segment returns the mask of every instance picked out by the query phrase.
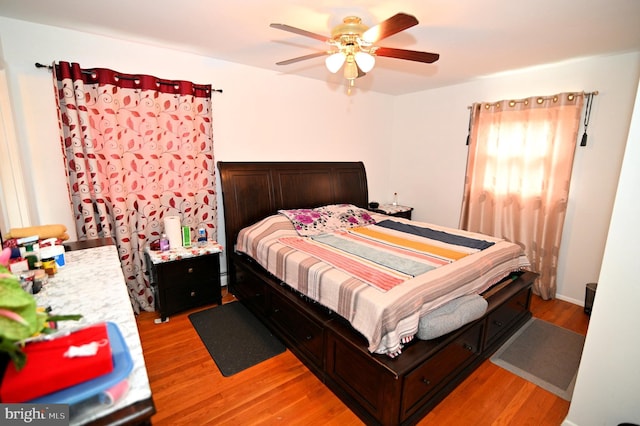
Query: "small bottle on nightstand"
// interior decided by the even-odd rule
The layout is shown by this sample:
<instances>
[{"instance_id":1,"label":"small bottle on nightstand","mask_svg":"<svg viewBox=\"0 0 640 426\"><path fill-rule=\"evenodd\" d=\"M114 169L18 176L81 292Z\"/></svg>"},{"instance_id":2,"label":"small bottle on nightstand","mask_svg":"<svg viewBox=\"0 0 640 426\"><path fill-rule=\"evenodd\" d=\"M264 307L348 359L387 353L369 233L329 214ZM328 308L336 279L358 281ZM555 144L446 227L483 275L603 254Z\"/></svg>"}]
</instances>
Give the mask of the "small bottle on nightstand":
<instances>
[{"instance_id":1,"label":"small bottle on nightstand","mask_svg":"<svg viewBox=\"0 0 640 426\"><path fill-rule=\"evenodd\" d=\"M394 192L392 204L393 206L397 206L398 204L398 196L397 192Z\"/></svg>"},{"instance_id":2,"label":"small bottle on nightstand","mask_svg":"<svg viewBox=\"0 0 640 426\"><path fill-rule=\"evenodd\" d=\"M163 233L161 236L159 244L160 251L167 251L170 249L169 245L169 241L167 235Z\"/></svg>"},{"instance_id":3,"label":"small bottle on nightstand","mask_svg":"<svg viewBox=\"0 0 640 426\"><path fill-rule=\"evenodd\" d=\"M199 246L201 247L206 246L207 242L207 236L206 231L204 227L200 227L198 230L198 236L197 241Z\"/></svg>"}]
</instances>

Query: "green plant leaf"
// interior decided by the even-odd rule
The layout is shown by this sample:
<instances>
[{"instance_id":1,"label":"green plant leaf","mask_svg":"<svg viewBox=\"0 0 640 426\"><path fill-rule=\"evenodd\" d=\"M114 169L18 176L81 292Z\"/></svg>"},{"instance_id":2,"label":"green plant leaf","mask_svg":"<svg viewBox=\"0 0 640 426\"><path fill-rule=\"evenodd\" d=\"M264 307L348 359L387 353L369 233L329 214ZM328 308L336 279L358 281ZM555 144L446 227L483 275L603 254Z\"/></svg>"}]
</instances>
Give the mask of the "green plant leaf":
<instances>
[{"instance_id":1,"label":"green plant leaf","mask_svg":"<svg viewBox=\"0 0 640 426\"><path fill-rule=\"evenodd\" d=\"M4 338L15 341L24 339L30 336L37 331L41 321L37 318L36 303L32 295L23 290L17 278L8 273L4 267L0 267L0 308L15 312L26 322L26 324L19 322L5 316L0 316L0 338Z\"/></svg>"},{"instance_id":2,"label":"green plant leaf","mask_svg":"<svg viewBox=\"0 0 640 426\"><path fill-rule=\"evenodd\" d=\"M0 265L0 351L8 354L18 371L26 364L26 355L23 351L20 342L40 332L45 334L55 331L47 327L48 321L79 320L83 315L54 315L50 316L46 313L38 310L35 299L23 289L17 277L10 273L4 266Z\"/></svg>"}]
</instances>

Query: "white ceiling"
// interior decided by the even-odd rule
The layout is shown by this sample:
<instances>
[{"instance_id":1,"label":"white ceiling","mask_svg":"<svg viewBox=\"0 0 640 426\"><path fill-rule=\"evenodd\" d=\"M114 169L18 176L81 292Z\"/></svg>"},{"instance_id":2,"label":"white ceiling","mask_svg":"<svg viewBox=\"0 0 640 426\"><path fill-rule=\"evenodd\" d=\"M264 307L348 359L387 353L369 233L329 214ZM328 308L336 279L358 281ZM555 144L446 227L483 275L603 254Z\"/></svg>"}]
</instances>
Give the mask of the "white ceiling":
<instances>
[{"instance_id":1,"label":"white ceiling","mask_svg":"<svg viewBox=\"0 0 640 426\"><path fill-rule=\"evenodd\" d=\"M455 84L494 73L589 56L640 50L640 0L423 0L407 1L353 0L348 3L342 0L170 0L0 0L0 15L13 18L178 49L218 59L326 81L344 82L341 77L327 72L322 57L284 66L275 66L276 62L326 49L321 41L268 27L270 23L282 23L323 35L329 35L331 28L350 15L358 16L370 27L399 12L411 13L420 21L418 25L381 41L377 45L440 53L440 61L429 64L379 57L375 68L366 76L357 80L358 89L393 94L402 94Z\"/></svg>"}]
</instances>

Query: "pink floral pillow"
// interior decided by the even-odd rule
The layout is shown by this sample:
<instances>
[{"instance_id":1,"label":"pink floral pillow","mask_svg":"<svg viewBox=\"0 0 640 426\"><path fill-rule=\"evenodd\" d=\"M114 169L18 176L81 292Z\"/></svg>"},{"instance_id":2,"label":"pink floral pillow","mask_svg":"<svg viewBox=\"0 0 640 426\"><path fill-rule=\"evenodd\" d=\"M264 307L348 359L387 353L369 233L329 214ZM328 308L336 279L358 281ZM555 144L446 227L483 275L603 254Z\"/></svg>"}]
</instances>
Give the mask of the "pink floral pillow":
<instances>
[{"instance_id":1,"label":"pink floral pillow","mask_svg":"<svg viewBox=\"0 0 640 426\"><path fill-rule=\"evenodd\" d=\"M359 226L364 226L376 223L367 210L350 204L338 204L336 205L329 205L312 209L302 209L278 210L291 221L299 235L304 236L308 236L326 233L341 229L346 229Z\"/></svg>"}]
</instances>

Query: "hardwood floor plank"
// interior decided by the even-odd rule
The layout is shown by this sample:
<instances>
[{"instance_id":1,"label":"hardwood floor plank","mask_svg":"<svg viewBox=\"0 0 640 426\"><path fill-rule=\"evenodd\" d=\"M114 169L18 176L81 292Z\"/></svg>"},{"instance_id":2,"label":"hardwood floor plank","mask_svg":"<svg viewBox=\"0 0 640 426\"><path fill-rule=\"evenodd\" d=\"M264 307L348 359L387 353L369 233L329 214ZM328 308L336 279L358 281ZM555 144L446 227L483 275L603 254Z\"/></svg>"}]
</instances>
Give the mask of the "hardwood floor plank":
<instances>
[{"instance_id":1,"label":"hardwood floor plank","mask_svg":"<svg viewBox=\"0 0 640 426\"><path fill-rule=\"evenodd\" d=\"M288 350L258 365L229 377L223 377L188 319L190 313L211 307L207 306L172 316L167 323L154 324L158 314L145 312L138 315L137 320L154 401L158 413L151 418L154 426L199 425L211 424L222 425L362 425L363 423ZM568 413L569 403L486 360L479 368L417 424L421 425L559 425ZM544 301L534 295L531 306L534 316L585 335L589 320L582 307L560 300ZM224 290L223 304L236 300Z\"/></svg>"}]
</instances>

